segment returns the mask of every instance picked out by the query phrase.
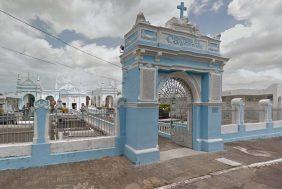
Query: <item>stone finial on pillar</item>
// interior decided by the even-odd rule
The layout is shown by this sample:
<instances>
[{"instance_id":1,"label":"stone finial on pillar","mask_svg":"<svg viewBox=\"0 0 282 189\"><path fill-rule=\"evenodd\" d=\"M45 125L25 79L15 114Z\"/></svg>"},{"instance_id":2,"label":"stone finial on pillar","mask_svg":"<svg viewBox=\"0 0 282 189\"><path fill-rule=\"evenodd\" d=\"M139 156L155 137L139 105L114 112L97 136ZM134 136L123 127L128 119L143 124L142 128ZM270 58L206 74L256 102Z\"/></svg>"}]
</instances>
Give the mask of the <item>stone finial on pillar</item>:
<instances>
[{"instance_id":1,"label":"stone finial on pillar","mask_svg":"<svg viewBox=\"0 0 282 189\"><path fill-rule=\"evenodd\" d=\"M34 117L34 132L33 143L36 144L47 143L49 140L49 102L48 100L38 99L34 104L35 108Z\"/></svg>"},{"instance_id":2,"label":"stone finial on pillar","mask_svg":"<svg viewBox=\"0 0 282 189\"><path fill-rule=\"evenodd\" d=\"M232 110L232 123L239 125L243 125L244 123L244 103L242 99L243 98L235 98L231 100Z\"/></svg>"},{"instance_id":3,"label":"stone finial on pillar","mask_svg":"<svg viewBox=\"0 0 282 189\"><path fill-rule=\"evenodd\" d=\"M260 100L258 104L259 104L259 106L264 110L262 111L264 112L260 113L259 120L260 122L264 122L268 123L272 122L272 101L269 99L264 99Z\"/></svg>"}]
</instances>

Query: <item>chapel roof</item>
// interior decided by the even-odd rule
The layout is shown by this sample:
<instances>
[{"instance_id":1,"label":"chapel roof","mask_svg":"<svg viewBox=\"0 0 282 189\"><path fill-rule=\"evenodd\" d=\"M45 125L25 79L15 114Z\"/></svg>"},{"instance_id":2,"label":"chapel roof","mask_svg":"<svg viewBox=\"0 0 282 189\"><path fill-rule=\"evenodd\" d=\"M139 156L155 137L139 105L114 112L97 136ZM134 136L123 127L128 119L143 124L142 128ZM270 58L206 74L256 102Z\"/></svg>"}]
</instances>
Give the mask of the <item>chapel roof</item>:
<instances>
[{"instance_id":1,"label":"chapel roof","mask_svg":"<svg viewBox=\"0 0 282 189\"><path fill-rule=\"evenodd\" d=\"M27 79L20 83L20 85L32 86L36 86L36 83L28 78L29 79Z\"/></svg>"},{"instance_id":2,"label":"chapel roof","mask_svg":"<svg viewBox=\"0 0 282 189\"><path fill-rule=\"evenodd\" d=\"M61 91L72 92L80 92L80 89L76 87L70 82L67 83L58 89Z\"/></svg>"}]
</instances>

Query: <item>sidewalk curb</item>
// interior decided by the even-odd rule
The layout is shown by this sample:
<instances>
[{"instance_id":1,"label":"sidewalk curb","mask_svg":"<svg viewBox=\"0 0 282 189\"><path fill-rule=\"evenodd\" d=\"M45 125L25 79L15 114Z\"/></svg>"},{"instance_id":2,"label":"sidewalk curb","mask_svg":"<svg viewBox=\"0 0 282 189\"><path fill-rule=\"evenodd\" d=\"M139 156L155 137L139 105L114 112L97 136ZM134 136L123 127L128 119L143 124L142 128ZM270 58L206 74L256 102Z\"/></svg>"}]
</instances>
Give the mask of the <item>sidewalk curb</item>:
<instances>
[{"instance_id":1,"label":"sidewalk curb","mask_svg":"<svg viewBox=\"0 0 282 189\"><path fill-rule=\"evenodd\" d=\"M220 175L234 171L242 169L250 168L254 168L268 166L275 164L282 163L282 158L278 158L280 159L276 159L268 161L255 163L247 165L244 165L232 168L219 171L213 172L210 173L206 175L193 178L178 182L167 185L161 187L155 188L158 189L174 189L177 187L181 186L185 186L185 185L201 181L213 177L211 176L216 176Z\"/></svg>"}]
</instances>

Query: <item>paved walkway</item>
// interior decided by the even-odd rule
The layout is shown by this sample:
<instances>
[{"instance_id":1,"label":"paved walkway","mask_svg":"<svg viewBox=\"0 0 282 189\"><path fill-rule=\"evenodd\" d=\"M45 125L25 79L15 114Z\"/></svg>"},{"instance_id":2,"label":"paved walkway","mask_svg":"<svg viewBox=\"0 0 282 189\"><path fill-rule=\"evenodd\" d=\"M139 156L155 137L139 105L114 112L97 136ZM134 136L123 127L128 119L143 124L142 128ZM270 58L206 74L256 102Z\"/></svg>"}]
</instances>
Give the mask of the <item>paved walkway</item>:
<instances>
[{"instance_id":1,"label":"paved walkway","mask_svg":"<svg viewBox=\"0 0 282 189\"><path fill-rule=\"evenodd\" d=\"M159 150L162 152L162 151L166 151L179 148L183 148L183 147L177 144L166 138L159 136L158 139Z\"/></svg>"},{"instance_id":2,"label":"paved walkway","mask_svg":"<svg viewBox=\"0 0 282 189\"><path fill-rule=\"evenodd\" d=\"M166 161L177 158L185 157L195 155L197 155L205 152L201 152L197 151L187 148L183 147L177 144L166 138L159 136L158 143L160 151L160 160L161 162Z\"/></svg>"},{"instance_id":3,"label":"paved walkway","mask_svg":"<svg viewBox=\"0 0 282 189\"><path fill-rule=\"evenodd\" d=\"M184 157L196 155L204 153L204 152L197 151L187 148L178 148L174 149L165 151L161 151L160 154L160 160L161 162L173 159Z\"/></svg>"},{"instance_id":4,"label":"paved walkway","mask_svg":"<svg viewBox=\"0 0 282 189\"><path fill-rule=\"evenodd\" d=\"M202 153L191 156L185 156L180 158L172 159L158 163L144 166L137 167L131 164L126 158L122 157L105 158L98 160L94 160L85 162L59 165L50 166L39 168L33 168L21 170L9 170L0 172L0 189L7 189L20 188L23 189L39 189L52 188L65 189L69 188L76 189L101 188L109 189L114 188L124 188L128 189L149 188L159 187L183 181L183 182L192 178L196 178L216 172L221 172L235 167L215 159L224 158L236 162L243 166L255 163L268 161L282 157L282 138L274 138L268 139L229 143L225 145L225 150L217 153ZM184 186L179 186L176 188L227 188L230 186L248 188L275 188L282 185L282 179L276 179L281 177L282 168L281 164L276 164L268 167L252 168L242 169L224 174L210 177L204 180L195 182Z\"/></svg>"}]
</instances>

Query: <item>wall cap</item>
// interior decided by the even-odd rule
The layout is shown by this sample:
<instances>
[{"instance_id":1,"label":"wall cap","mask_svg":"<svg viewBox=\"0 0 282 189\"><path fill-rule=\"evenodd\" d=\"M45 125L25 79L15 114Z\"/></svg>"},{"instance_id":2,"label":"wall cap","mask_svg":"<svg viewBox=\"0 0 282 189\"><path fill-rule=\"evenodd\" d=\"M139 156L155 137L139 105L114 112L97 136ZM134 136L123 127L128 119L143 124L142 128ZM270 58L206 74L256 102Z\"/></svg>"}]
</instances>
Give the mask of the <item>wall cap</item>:
<instances>
[{"instance_id":1,"label":"wall cap","mask_svg":"<svg viewBox=\"0 0 282 189\"><path fill-rule=\"evenodd\" d=\"M272 101L269 99L263 99L261 100L260 100L258 104L261 106L272 106Z\"/></svg>"},{"instance_id":2,"label":"wall cap","mask_svg":"<svg viewBox=\"0 0 282 189\"><path fill-rule=\"evenodd\" d=\"M235 98L231 100L231 105L234 106L243 106L244 104L243 100L241 99L243 98Z\"/></svg>"}]
</instances>

